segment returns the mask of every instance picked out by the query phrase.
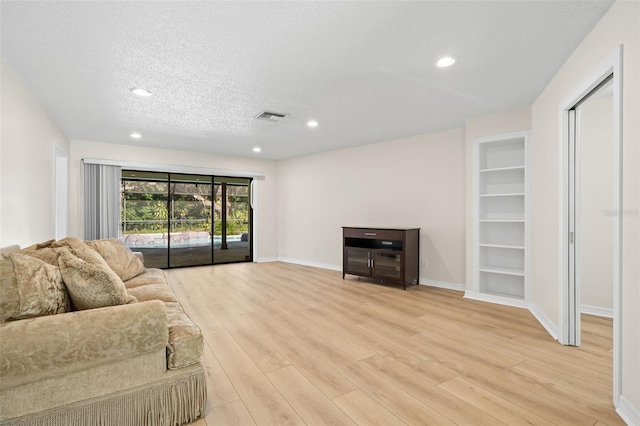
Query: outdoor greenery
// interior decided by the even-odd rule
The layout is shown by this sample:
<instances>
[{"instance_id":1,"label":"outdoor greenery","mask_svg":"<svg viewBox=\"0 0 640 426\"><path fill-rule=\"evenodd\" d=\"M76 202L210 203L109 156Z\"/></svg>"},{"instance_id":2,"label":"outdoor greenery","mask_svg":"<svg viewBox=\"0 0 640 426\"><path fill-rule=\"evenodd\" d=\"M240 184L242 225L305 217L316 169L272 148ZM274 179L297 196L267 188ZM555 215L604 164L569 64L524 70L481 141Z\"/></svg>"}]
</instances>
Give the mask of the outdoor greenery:
<instances>
[{"instance_id":1,"label":"outdoor greenery","mask_svg":"<svg viewBox=\"0 0 640 426\"><path fill-rule=\"evenodd\" d=\"M227 235L237 235L248 232L249 209L248 204L248 187L243 185L227 185L227 203L222 203L222 185L213 185L215 203L212 203L212 184L174 183L122 179L121 192L122 234L168 233L168 221L171 221L171 232L199 232L206 231L211 234L211 221L213 212L214 220L213 235L222 235L222 208L226 208L227 222Z\"/></svg>"}]
</instances>

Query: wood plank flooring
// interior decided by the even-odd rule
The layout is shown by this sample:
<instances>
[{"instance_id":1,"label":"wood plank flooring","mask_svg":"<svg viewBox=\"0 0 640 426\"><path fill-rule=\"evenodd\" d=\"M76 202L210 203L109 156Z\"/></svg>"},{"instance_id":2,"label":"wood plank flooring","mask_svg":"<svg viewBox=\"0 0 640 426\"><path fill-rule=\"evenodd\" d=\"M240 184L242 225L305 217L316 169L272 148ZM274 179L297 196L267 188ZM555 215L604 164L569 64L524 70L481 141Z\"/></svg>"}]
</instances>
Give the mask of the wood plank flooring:
<instances>
[{"instance_id":1,"label":"wood plank flooring","mask_svg":"<svg viewBox=\"0 0 640 426\"><path fill-rule=\"evenodd\" d=\"M249 263L166 270L167 278L185 309L202 330L205 341L203 360L207 372L208 398L206 417L193 424L199 426L230 425L377 425L522 425L624 425L612 406L612 320L583 315L583 345L579 348L563 346L554 341L528 311L464 299L461 292L418 286L403 289L349 276L344 282L339 272L276 262L259 264Z\"/></svg>"}]
</instances>

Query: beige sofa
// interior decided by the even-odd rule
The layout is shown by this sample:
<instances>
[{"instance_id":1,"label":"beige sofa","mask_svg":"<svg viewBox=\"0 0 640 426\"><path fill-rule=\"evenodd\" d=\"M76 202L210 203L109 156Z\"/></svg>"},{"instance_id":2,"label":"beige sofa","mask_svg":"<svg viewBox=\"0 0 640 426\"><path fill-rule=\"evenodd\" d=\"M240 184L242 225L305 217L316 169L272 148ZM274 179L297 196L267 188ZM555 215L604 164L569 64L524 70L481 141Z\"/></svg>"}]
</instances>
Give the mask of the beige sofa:
<instances>
[{"instance_id":1,"label":"beige sofa","mask_svg":"<svg viewBox=\"0 0 640 426\"><path fill-rule=\"evenodd\" d=\"M88 242L70 238L56 242L49 241L0 258L0 425L179 425L203 417L206 398L206 384L204 370L199 360L202 352L203 342L200 330L185 313L168 284L161 269L145 269L141 261L118 240L104 240Z\"/></svg>"}]
</instances>

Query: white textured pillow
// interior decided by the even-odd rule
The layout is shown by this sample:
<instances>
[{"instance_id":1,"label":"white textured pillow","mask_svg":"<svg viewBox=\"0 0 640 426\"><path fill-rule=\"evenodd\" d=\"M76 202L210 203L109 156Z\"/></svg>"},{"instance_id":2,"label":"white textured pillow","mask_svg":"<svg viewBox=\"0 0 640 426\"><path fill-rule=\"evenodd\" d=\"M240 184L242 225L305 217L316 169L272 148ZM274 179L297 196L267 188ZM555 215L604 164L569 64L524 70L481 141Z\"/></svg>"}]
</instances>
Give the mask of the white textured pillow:
<instances>
[{"instance_id":1,"label":"white textured pillow","mask_svg":"<svg viewBox=\"0 0 640 426\"><path fill-rule=\"evenodd\" d=\"M78 310L91 309L137 302L134 296L129 296L121 279L107 266L100 264L90 263L76 256L69 250L62 250L58 258L58 262L62 276L74 307Z\"/></svg>"}]
</instances>

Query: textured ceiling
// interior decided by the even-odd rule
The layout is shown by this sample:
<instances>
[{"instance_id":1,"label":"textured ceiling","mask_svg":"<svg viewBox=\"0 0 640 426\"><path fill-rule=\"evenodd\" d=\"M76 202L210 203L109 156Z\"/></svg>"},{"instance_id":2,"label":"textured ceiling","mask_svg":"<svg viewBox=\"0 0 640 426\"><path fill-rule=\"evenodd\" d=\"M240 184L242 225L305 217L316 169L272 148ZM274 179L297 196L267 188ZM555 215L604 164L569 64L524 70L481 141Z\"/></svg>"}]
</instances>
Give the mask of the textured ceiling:
<instances>
[{"instance_id":1,"label":"textured ceiling","mask_svg":"<svg viewBox=\"0 0 640 426\"><path fill-rule=\"evenodd\" d=\"M76 139L279 159L463 126L466 118L529 106L612 3L608 1L545 1L311 2L219 2L1 1L1 56L18 72L69 137ZM288 114L283 121L274 123L253 119L262 109ZM450 69L437 69L433 63L444 54L456 55L460 60ZM143 86L154 94L148 98L135 97L128 89ZM312 130L304 124L312 118L321 124ZM142 139L134 140L128 136L133 130L142 133ZM253 146L261 146L262 154L251 153Z\"/></svg>"}]
</instances>

